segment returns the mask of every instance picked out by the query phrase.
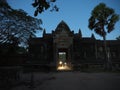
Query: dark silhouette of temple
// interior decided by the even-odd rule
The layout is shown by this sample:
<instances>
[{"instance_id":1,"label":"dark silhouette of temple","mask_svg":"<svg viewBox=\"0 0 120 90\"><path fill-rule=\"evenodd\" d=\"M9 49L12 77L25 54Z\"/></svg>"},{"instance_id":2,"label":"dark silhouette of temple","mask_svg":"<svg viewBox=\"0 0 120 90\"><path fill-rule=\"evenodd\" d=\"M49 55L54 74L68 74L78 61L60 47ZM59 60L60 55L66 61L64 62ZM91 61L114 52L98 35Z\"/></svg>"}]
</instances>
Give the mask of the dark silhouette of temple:
<instances>
[{"instance_id":1,"label":"dark silhouette of temple","mask_svg":"<svg viewBox=\"0 0 120 90\"><path fill-rule=\"evenodd\" d=\"M74 33L74 31L71 31L68 25L63 21L61 21L58 25L55 30L52 31L52 33L46 33L45 29L43 32L43 37L39 38L34 38L30 37L29 44L29 52L31 63L35 65L45 65L52 66L57 68L60 62L61 63L62 63L74 66L86 64L104 64L105 60L104 58L104 54L103 50L104 44L103 40L97 40L92 33L91 37L82 37L81 29L80 31L79 29L78 33ZM120 62L120 41L116 40L107 40L107 44L108 56L111 61L113 65L119 64Z\"/></svg>"}]
</instances>

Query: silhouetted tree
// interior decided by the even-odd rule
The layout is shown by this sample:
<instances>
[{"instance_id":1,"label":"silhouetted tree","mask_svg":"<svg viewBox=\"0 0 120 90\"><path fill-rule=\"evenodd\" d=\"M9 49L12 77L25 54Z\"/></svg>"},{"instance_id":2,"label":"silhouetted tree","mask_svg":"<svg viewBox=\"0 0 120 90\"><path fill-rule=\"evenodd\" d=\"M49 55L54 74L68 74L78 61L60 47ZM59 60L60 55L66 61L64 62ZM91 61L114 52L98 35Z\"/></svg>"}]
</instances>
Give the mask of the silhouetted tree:
<instances>
[{"instance_id":1,"label":"silhouetted tree","mask_svg":"<svg viewBox=\"0 0 120 90\"><path fill-rule=\"evenodd\" d=\"M120 40L120 36L119 36L115 38L118 40Z\"/></svg>"},{"instance_id":2,"label":"silhouetted tree","mask_svg":"<svg viewBox=\"0 0 120 90\"><path fill-rule=\"evenodd\" d=\"M27 14L26 12L20 9L21 10L15 10L11 8L5 0L0 0L0 43L14 43L15 45L15 39L17 39L16 43L22 44L26 44L29 37L30 36L35 37L35 34L37 30L42 30L42 27L41 29L40 24L42 24L42 23L41 19L39 19L32 17L28 15Z\"/></svg>"},{"instance_id":3,"label":"silhouetted tree","mask_svg":"<svg viewBox=\"0 0 120 90\"><path fill-rule=\"evenodd\" d=\"M37 13L42 13L43 12L51 7L52 9L49 11L59 11L59 9L56 5L52 4L56 2L56 0L34 0L34 2L32 4L33 7L36 8L35 13L34 11L34 16L37 16L39 14Z\"/></svg>"},{"instance_id":4,"label":"silhouetted tree","mask_svg":"<svg viewBox=\"0 0 120 90\"><path fill-rule=\"evenodd\" d=\"M91 17L89 19L89 23L88 27L92 30L93 30L98 34L103 37L104 43L104 51L105 53L106 67L108 63L108 68L109 66L108 54L106 42L106 37L107 33L109 33L114 30L115 23L119 20L119 17L116 13L115 15L115 11L111 8L107 7L104 3L100 3L100 4L96 6L93 10L91 14Z\"/></svg>"}]
</instances>

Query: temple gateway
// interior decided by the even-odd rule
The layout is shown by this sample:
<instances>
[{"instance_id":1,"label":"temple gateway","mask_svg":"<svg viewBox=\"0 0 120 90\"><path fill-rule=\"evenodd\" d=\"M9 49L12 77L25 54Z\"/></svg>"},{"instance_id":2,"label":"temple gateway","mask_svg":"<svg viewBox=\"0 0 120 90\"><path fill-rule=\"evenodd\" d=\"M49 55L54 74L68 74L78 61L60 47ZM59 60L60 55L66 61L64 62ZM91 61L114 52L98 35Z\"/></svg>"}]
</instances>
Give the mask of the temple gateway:
<instances>
[{"instance_id":1,"label":"temple gateway","mask_svg":"<svg viewBox=\"0 0 120 90\"><path fill-rule=\"evenodd\" d=\"M61 21L57 26L55 30L52 31L52 33L46 33L45 29L43 32L43 37L38 38L34 38L30 37L29 44L30 62L35 65L47 65L54 68L55 69L60 70L58 69L63 69L63 67L69 70L74 68L73 67L73 66L77 66L85 64L104 64L105 60L104 57L103 48L104 44L103 40L97 40L92 33L91 37L82 37L82 35L81 30L78 30L78 33L74 33L74 31L71 31L68 25L63 21ZM111 61L113 65L118 64L119 64L120 60L120 41L116 40L107 40L107 45L108 57Z\"/></svg>"}]
</instances>

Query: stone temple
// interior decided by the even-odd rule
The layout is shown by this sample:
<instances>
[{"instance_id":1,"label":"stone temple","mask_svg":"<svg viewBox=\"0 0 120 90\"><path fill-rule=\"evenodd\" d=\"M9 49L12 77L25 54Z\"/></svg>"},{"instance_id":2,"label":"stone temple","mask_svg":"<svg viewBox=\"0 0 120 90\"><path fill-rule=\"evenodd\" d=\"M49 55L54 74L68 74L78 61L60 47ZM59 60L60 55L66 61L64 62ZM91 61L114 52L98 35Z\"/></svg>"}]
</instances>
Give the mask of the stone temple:
<instances>
[{"instance_id":1,"label":"stone temple","mask_svg":"<svg viewBox=\"0 0 120 90\"><path fill-rule=\"evenodd\" d=\"M43 37L38 38L34 38L30 37L29 42L29 47L30 63L31 61L33 65L47 65L51 67L54 67L54 69L59 69L59 66L68 66L65 68L72 69L69 67L88 64L103 64L105 63L104 54L104 41L102 40L97 40L92 33L91 37L82 37L82 35L81 30L78 30L78 33L74 33L74 31L71 31L68 25L63 21L61 21L57 26L55 30L54 30L50 33L46 33L45 29L43 32ZM113 65L119 64L120 62L120 41L116 40L108 40L106 41L107 45L108 57L111 61Z\"/></svg>"}]
</instances>

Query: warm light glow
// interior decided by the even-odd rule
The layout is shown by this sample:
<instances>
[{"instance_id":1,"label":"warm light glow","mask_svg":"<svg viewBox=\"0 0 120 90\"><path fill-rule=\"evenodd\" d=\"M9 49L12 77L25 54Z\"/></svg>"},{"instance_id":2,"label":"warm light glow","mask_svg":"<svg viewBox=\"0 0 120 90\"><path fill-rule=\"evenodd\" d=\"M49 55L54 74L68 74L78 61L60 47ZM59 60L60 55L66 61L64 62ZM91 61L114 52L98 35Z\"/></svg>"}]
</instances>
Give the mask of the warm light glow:
<instances>
[{"instance_id":1,"label":"warm light glow","mask_svg":"<svg viewBox=\"0 0 120 90\"><path fill-rule=\"evenodd\" d=\"M66 66L67 64L65 61L64 65Z\"/></svg>"},{"instance_id":2,"label":"warm light glow","mask_svg":"<svg viewBox=\"0 0 120 90\"><path fill-rule=\"evenodd\" d=\"M60 60L59 65L57 69L58 70L71 70L71 67L67 65L66 61L63 65L62 60L61 62Z\"/></svg>"},{"instance_id":3,"label":"warm light glow","mask_svg":"<svg viewBox=\"0 0 120 90\"><path fill-rule=\"evenodd\" d=\"M62 61L60 61L59 63L61 66L62 62Z\"/></svg>"},{"instance_id":4,"label":"warm light glow","mask_svg":"<svg viewBox=\"0 0 120 90\"><path fill-rule=\"evenodd\" d=\"M67 66L60 66L56 69L59 70L71 70L71 68Z\"/></svg>"}]
</instances>

